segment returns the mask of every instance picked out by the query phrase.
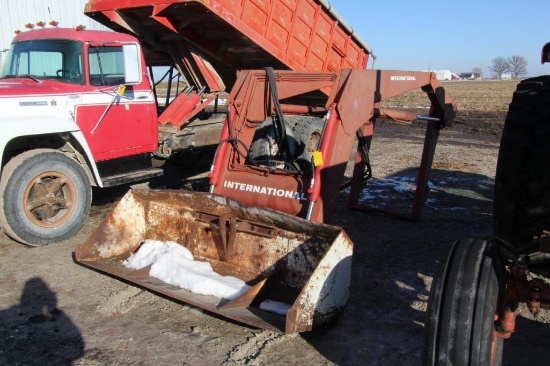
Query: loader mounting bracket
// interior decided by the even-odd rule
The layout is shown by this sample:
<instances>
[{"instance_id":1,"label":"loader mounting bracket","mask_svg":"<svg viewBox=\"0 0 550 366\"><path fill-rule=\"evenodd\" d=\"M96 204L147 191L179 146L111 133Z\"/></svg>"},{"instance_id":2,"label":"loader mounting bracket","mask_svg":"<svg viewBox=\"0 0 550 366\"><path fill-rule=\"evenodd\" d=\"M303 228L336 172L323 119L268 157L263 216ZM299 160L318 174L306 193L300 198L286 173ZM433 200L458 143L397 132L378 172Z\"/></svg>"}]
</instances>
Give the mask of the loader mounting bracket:
<instances>
[{"instance_id":1,"label":"loader mounting bracket","mask_svg":"<svg viewBox=\"0 0 550 366\"><path fill-rule=\"evenodd\" d=\"M242 232L268 238L272 238L276 237L278 233L277 228L256 223L245 220L223 215L216 215L204 212L195 212L195 219L198 221L210 224L212 229L216 229L219 230L222 251L220 259L224 261L228 260L233 257L235 246L235 239L238 232Z\"/></svg>"}]
</instances>

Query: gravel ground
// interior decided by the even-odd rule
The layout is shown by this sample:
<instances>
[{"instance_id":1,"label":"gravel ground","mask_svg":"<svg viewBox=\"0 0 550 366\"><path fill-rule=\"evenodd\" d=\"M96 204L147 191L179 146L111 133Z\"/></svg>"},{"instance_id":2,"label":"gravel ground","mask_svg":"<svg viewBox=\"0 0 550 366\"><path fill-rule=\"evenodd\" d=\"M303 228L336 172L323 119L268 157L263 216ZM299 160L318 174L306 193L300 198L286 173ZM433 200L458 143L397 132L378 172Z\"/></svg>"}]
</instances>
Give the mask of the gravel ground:
<instances>
[{"instance_id":1,"label":"gravel ground","mask_svg":"<svg viewBox=\"0 0 550 366\"><path fill-rule=\"evenodd\" d=\"M72 258L74 247L88 237L128 187L95 191L92 212L83 229L72 239L43 247L32 248L19 244L0 233L0 365L269 365L421 365L424 319L430 285L441 255L453 240L470 237L490 239L492 234L492 194L499 139L498 126L490 133L478 133L466 122L469 118L459 118L456 126L442 131L436 153L430 188L430 196L417 223L374 212L350 211L346 209L347 192L340 193L335 213L329 222L343 227L354 243L351 296L344 312L334 326L324 331L297 335L282 335L237 324L182 303L178 303L75 264ZM411 190L395 189L411 183L410 178L416 176L423 140L423 126L379 123L371 150L374 174L381 186L372 205L399 210L410 206ZM544 311L535 318L522 309L513 338L505 342L504 365L545 364L550 356L547 320L549 315ZM206 186L204 171L179 171L168 165L166 178L151 182L151 188L174 188L204 190Z\"/></svg>"}]
</instances>

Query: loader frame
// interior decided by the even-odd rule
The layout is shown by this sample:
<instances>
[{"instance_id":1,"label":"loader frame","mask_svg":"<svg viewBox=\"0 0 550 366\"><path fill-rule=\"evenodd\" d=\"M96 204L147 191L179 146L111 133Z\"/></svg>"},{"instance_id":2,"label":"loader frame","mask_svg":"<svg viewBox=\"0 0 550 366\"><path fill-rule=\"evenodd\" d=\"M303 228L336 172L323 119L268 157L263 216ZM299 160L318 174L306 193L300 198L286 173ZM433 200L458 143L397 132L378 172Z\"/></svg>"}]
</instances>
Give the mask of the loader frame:
<instances>
[{"instance_id":1,"label":"loader frame","mask_svg":"<svg viewBox=\"0 0 550 366\"><path fill-rule=\"evenodd\" d=\"M427 124L413 207L409 213L386 212L417 221L426 196L427 186L440 129L451 124L456 112L456 105L445 92L434 73L385 70L360 70L354 69L338 72L311 72L277 71L273 73L276 87L270 81L266 70L241 71L228 100L229 111L210 177L210 192L235 198L247 205L271 208L314 221L323 222L329 217L335 205L335 200L339 191L355 138L359 137L348 207L359 210L380 210L359 203L358 199L367 162L365 155L365 141L373 136L376 119L381 117L402 121L425 120ZM252 144L256 130L260 122L275 114L277 103L285 114L307 114L312 115L321 111L325 114L323 132L319 142L317 160L310 174L251 164L245 152ZM429 116L418 116L409 112L379 108L381 101L418 88L425 91L431 103Z\"/></svg>"},{"instance_id":2,"label":"loader frame","mask_svg":"<svg viewBox=\"0 0 550 366\"><path fill-rule=\"evenodd\" d=\"M430 115L422 118L428 122L415 205L411 218L418 214L425 192L439 130L453 121L455 106L432 73L365 70L345 70L339 73L281 71L267 70L241 71L229 100L229 109L211 173L211 193L203 193L163 190L133 191L126 194L90 237L75 249L75 260L84 265L226 317L257 327L289 333L308 332L332 324L343 310L349 296L353 245L343 229L324 223L332 210L356 136L364 140L373 136L375 118L389 117L401 120L418 118L407 112L379 109L382 100L419 87L425 91L431 101ZM123 262L137 252L148 239L163 242L172 241L188 249L196 260L208 262L217 273L236 277L251 287L232 300L193 293L166 279L160 279L151 274L154 263L138 269L127 268ZM300 123L318 122L323 114L325 119L313 156L313 170L297 169L293 161L291 141L287 140L283 165L260 165L251 158L253 140L258 129L268 117L277 119L280 133L287 130L284 117L300 116ZM365 144L359 144L350 200L364 176ZM261 307L268 300L285 304L288 310L281 314L275 314ZM364 209L356 203L352 208Z\"/></svg>"}]
</instances>

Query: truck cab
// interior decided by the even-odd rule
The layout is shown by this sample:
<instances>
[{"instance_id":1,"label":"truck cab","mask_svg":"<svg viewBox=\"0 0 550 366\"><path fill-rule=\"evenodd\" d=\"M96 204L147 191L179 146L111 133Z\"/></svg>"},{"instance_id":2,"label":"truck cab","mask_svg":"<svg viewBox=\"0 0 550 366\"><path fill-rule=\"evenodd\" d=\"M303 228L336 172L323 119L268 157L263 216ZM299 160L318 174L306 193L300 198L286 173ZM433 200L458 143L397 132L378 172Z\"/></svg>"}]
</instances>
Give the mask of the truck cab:
<instances>
[{"instance_id":1,"label":"truck cab","mask_svg":"<svg viewBox=\"0 0 550 366\"><path fill-rule=\"evenodd\" d=\"M41 245L68 238L79 230L88 214L91 202L91 186L106 187L147 179L162 174L162 170L151 168L151 154L158 147L158 125L156 103L139 43L133 36L103 31L87 31L82 29L42 28L17 34L3 63L0 75L0 107L3 111L0 122L0 223L4 231L13 239L32 245Z\"/></svg>"}]
</instances>

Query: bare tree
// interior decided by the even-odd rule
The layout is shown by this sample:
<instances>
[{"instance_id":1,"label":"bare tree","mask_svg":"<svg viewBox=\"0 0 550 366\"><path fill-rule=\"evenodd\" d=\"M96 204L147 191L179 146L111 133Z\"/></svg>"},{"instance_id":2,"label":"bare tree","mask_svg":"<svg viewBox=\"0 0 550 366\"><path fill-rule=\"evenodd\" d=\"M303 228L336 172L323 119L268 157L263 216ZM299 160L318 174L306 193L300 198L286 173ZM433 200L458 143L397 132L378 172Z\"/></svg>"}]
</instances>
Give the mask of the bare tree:
<instances>
[{"instance_id":1,"label":"bare tree","mask_svg":"<svg viewBox=\"0 0 550 366\"><path fill-rule=\"evenodd\" d=\"M527 74L527 61L524 57L516 55L513 55L507 59L507 61L509 65L509 70L512 74L512 77L515 78Z\"/></svg>"},{"instance_id":2,"label":"bare tree","mask_svg":"<svg viewBox=\"0 0 550 366\"><path fill-rule=\"evenodd\" d=\"M507 60L503 57L498 57L494 59L493 59L489 68L498 79L501 79L503 73L510 71L510 66Z\"/></svg>"},{"instance_id":3,"label":"bare tree","mask_svg":"<svg viewBox=\"0 0 550 366\"><path fill-rule=\"evenodd\" d=\"M483 76L483 72L481 67L475 67L470 71L475 75L479 75L479 79L480 78Z\"/></svg>"}]
</instances>

